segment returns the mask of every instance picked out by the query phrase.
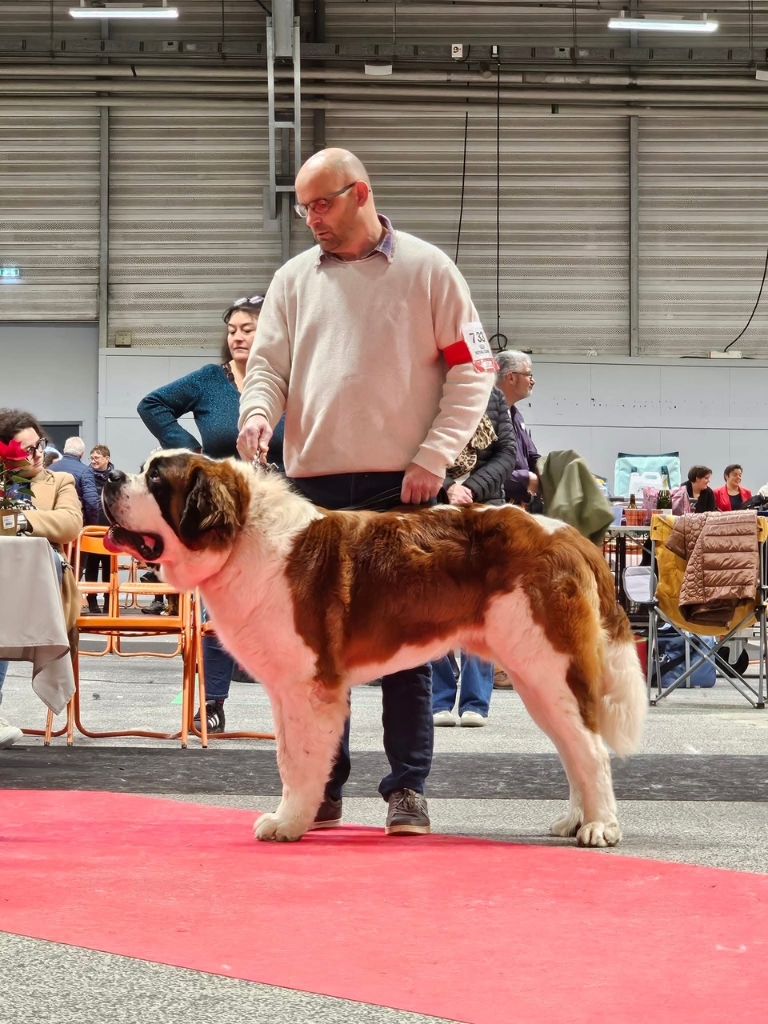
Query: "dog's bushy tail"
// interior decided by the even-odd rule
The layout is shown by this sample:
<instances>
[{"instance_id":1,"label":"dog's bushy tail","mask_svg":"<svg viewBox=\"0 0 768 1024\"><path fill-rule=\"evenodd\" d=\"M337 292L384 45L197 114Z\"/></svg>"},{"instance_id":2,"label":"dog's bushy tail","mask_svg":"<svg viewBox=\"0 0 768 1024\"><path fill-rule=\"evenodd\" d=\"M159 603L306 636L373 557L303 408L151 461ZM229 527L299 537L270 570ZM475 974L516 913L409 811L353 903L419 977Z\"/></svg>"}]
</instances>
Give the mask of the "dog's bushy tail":
<instances>
[{"instance_id":1,"label":"dog's bushy tail","mask_svg":"<svg viewBox=\"0 0 768 1024\"><path fill-rule=\"evenodd\" d=\"M625 635L607 639L605 649L603 693L599 711L599 732L611 748L620 756L626 756L636 751L640 743L647 707L646 683L634 641Z\"/></svg>"}]
</instances>

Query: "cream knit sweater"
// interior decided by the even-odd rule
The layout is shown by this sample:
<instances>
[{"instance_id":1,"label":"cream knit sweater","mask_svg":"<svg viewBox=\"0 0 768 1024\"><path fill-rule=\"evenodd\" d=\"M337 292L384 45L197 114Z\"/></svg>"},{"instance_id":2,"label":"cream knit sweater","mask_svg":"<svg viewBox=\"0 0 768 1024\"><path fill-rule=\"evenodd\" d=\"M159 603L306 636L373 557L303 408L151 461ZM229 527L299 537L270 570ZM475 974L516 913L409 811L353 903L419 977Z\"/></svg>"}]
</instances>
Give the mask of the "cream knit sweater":
<instances>
[{"instance_id":1,"label":"cream knit sweater","mask_svg":"<svg viewBox=\"0 0 768 1024\"><path fill-rule=\"evenodd\" d=\"M284 458L288 477L304 477L342 473L404 470L411 461L442 477L467 442L485 410L494 380L493 372L477 372L471 363L448 368L440 352L462 338L462 325L479 320L464 279L450 259L435 246L397 230L392 260L379 251L357 262L322 257L318 245L291 259L275 274L260 315L240 403L240 424L259 411L274 425L286 411Z\"/></svg>"}]
</instances>

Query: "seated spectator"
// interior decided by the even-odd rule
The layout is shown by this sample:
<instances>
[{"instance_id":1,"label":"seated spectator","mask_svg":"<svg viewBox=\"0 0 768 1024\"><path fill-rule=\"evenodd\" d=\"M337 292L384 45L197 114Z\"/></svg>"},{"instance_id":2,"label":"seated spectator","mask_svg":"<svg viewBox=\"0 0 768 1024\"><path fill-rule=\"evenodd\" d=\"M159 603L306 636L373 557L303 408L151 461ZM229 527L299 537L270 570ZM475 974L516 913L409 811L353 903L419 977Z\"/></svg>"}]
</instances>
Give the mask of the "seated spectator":
<instances>
[{"instance_id":1,"label":"seated spectator","mask_svg":"<svg viewBox=\"0 0 768 1024\"><path fill-rule=\"evenodd\" d=\"M709 487L712 471L709 467L695 465L689 469L687 480L679 487L672 491L672 513L678 515L716 511L715 492Z\"/></svg>"},{"instance_id":2,"label":"seated spectator","mask_svg":"<svg viewBox=\"0 0 768 1024\"><path fill-rule=\"evenodd\" d=\"M485 413L474 435L449 471L444 488L450 504L460 506L476 502L500 505L504 500L503 483L514 470L516 458L516 437L502 391L494 387ZM462 651L460 668L452 653L432 663L432 697L433 721L436 726L453 726L457 723L453 711L459 690L458 710L460 724L465 727L484 726L487 721L494 682L494 665L480 658Z\"/></svg>"},{"instance_id":3,"label":"seated spectator","mask_svg":"<svg viewBox=\"0 0 768 1024\"><path fill-rule=\"evenodd\" d=\"M82 512L73 477L67 473L55 475L44 467L44 452L47 442L41 426L31 414L19 409L0 409L0 441L7 443L15 439L26 450L26 459L13 467L16 475L30 481L32 507L25 509L26 525L23 530L24 534L48 539L54 549L62 592L67 629L71 632L77 618L80 601L73 573L64 559L62 546L76 540L82 527ZM22 731L0 716L0 748L10 746L22 737ZM7 674L8 662L0 660L0 703L2 703L2 688Z\"/></svg>"},{"instance_id":4,"label":"seated spectator","mask_svg":"<svg viewBox=\"0 0 768 1024\"><path fill-rule=\"evenodd\" d=\"M729 464L725 469L723 474L725 482L724 486L715 490L714 493L717 510L727 512L741 509L752 497L752 492L741 486L743 468L738 464Z\"/></svg>"}]
</instances>

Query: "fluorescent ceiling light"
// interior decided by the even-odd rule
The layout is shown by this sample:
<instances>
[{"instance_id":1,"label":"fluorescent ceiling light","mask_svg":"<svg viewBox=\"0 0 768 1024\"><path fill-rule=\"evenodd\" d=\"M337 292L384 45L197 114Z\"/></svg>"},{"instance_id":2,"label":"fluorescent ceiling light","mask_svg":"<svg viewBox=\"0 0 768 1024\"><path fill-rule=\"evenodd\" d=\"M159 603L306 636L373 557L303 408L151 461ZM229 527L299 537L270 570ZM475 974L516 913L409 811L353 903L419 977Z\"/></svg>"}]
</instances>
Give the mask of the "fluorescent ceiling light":
<instances>
[{"instance_id":1,"label":"fluorescent ceiling light","mask_svg":"<svg viewBox=\"0 0 768 1024\"><path fill-rule=\"evenodd\" d=\"M622 12L620 17L611 17L608 23L608 28L624 30L710 34L718 30L719 22L708 20L706 14L702 15L700 19L694 20L686 19L682 17L666 16L645 17L641 16L627 16Z\"/></svg>"},{"instance_id":2,"label":"fluorescent ceiling light","mask_svg":"<svg viewBox=\"0 0 768 1024\"><path fill-rule=\"evenodd\" d=\"M85 1L81 0L81 6L69 8L69 13L73 18L86 19L177 19L179 14L177 7L166 7L166 0L162 0L162 7L146 7L142 4L119 4L111 5L104 3L98 6L85 6Z\"/></svg>"}]
</instances>

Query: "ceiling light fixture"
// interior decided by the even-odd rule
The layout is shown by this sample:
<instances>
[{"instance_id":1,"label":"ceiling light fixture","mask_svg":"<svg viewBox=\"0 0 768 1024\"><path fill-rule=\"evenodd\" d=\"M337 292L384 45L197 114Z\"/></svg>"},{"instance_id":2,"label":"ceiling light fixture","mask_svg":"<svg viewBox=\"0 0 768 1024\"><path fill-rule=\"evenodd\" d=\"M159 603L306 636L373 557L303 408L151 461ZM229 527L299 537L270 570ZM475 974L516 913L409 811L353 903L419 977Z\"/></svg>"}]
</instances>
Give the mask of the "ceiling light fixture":
<instances>
[{"instance_id":1,"label":"ceiling light fixture","mask_svg":"<svg viewBox=\"0 0 768 1024\"><path fill-rule=\"evenodd\" d=\"M86 4L85 0L80 0L80 6L70 8L69 13L73 18L82 19L176 19L180 15L177 8L167 6L167 0L162 0L162 7L153 6L147 7L140 3L125 3L112 5L98 1Z\"/></svg>"},{"instance_id":2,"label":"ceiling light fixture","mask_svg":"<svg viewBox=\"0 0 768 1024\"><path fill-rule=\"evenodd\" d=\"M684 33L712 34L719 29L719 22L707 20L707 14L702 14L700 18L695 20L687 19L682 17L657 15L652 17L638 16L629 16L623 11L619 17L613 17L608 20L608 29Z\"/></svg>"}]
</instances>

